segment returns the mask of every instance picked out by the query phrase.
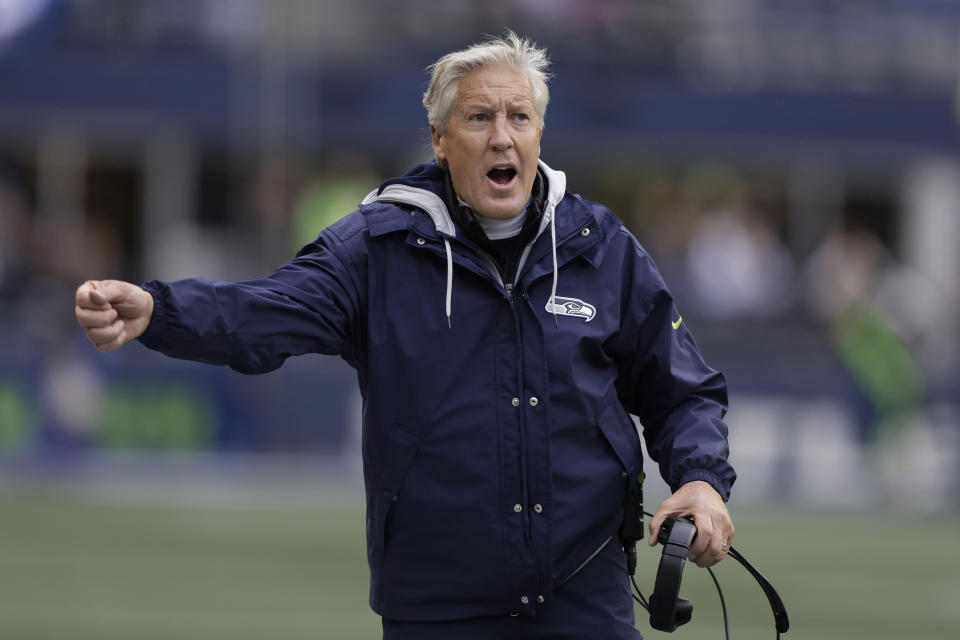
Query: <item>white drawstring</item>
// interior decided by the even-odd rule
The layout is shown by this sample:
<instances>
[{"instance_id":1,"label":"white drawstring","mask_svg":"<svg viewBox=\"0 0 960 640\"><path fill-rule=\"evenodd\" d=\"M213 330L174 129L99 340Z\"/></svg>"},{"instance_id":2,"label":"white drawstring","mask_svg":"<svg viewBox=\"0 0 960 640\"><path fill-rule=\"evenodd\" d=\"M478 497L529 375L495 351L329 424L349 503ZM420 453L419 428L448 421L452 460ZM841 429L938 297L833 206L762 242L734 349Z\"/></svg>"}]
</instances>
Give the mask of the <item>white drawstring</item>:
<instances>
[{"instance_id":1,"label":"white drawstring","mask_svg":"<svg viewBox=\"0 0 960 640\"><path fill-rule=\"evenodd\" d=\"M551 309L555 320L556 327L559 328L559 325L557 316L555 299L558 281L558 267L556 249L555 208L550 212L551 242L553 269L553 278L550 302Z\"/></svg>"},{"instance_id":2,"label":"white drawstring","mask_svg":"<svg viewBox=\"0 0 960 640\"><path fill-rule=\"evenodd\" d=\"M451 315L452 299L453 269L452 253L451 246L448 239L445 236L443 239L446 251L447 261L447 277L446 288L445 309L448 322L448 328L452 329Z\"/></svg>"}]
</instances>

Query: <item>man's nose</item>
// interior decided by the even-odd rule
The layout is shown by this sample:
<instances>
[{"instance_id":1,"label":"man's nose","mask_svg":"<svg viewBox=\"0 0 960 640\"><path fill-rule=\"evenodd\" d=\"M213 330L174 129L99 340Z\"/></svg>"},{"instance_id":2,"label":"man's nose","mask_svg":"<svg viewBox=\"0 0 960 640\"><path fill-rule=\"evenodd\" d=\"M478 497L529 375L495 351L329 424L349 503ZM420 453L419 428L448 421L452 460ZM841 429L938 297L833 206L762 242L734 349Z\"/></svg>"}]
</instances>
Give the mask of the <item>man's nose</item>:
<instances>
[{"instance_id":1,"label":"man's nose","mask_svg":"<svg viewBox=\"0 0 960 640\"><path fill-rule=\"evenodd\" d=\"M498 151L503 151L508 149L514 145L510 133L506 117L497 116L494 120L493 130L491 134L490 145L493 150Z\"/></svg>"}]
</instances>

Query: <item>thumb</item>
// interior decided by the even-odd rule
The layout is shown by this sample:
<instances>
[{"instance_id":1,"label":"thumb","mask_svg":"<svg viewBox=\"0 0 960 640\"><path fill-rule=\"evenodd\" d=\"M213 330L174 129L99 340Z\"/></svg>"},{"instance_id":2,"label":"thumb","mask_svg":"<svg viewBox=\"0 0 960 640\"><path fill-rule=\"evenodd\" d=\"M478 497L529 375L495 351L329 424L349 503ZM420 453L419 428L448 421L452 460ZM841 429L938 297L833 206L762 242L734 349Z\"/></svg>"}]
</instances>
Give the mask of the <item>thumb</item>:
<instances>
[{"instance_id":1,"label":"thumb","mask_svg":"<svg viewBox=\"0 0 960 640\"><path fill-rule=\"evenodd\" d=\"M104 305L108 303L107 297L100 291L96 289L92 289L89 293L89 297L91 301L95 304L100 305Z\"/></svg>"},{"instance_id":2,"label":"thumb","mask_svg":"<svg viewBox=\"0 0 960 640\"><path fill-rule=\"evenodd\" d=\"M91 289L89 294L91 302L100 305L111 304L125 301L130 294L133 286L128 283L117 280L103 280L91 282Z\"/></svg>"},{"instance_id":3,"label":"thumb","mask_svg":"<svg viewBox=\"0 0 960 640\"><path fill-rule=\"evenodd\" d=\"M657 545L659 541L658 536L665 517L664 508L661 506L650 520L649 527L648 546L652 547Z\"/></svg>"}]
</instances>

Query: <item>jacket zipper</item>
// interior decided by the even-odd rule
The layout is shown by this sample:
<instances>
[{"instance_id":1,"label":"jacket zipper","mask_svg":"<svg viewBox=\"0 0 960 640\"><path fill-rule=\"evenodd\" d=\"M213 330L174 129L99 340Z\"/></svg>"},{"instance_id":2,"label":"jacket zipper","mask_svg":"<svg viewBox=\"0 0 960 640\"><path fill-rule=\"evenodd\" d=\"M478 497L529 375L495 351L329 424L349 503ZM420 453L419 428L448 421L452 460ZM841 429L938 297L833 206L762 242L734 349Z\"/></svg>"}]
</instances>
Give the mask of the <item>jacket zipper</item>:
<instances>
[{"instance_id":1,"label":"jacket zipper","mask_svg":"<svg viewBox=\"0 0 960 640\"><path fill-rule=\"evenodd\" d=\"M532 545L531 532L531 525L528 506L529 502L529 489L528 484L526 427L522 400L524 387L523 382L523 340L514 295L515 284L511 282L505 283L498 267L492 257L484 251L479 249L475 250L470 251L481 260L502 290L510 306L513 317L515 333L518 345L516 358L517 362L516 397L521 398L519 418L519 429L520 449L519 453L520 467L520 486L521 494L520 503L523 507L521 512L523 536L525 541L528 545ZM528 253L534 238L525 251L524 256Z\"/></svg>"},{"instance_id":2,"label":"jacket zipper","mask_svg":"<svg viewBox=\"0 0 960 640\"><path fill-rule=\"evenodd\" d=\"M523 400L524 393L524 363L523 354L524 350L523 339L513 291L513 285L508 282L505 286L513 316L518 348L517 353L517 393L521 400L519 417L520 461L520 474L521 504L523 508L521 514L524 539L528 545L532 546L530 517L528 508L530 503L529 496L527 457L527 438L525 414L526 404Z\"/></svg>"},{"instance_id":3,"label":"jacket zipper","mask_svg":"<svg viewBox=\"0 0 960 640\"><path fill-rule=\"evenodd\" d=\"M521 494L520 503L523 507L521 512L523 536L526 543L532 545L530 516L528 507L529 503L529 494L527 460L527 448L526 427L522 400L524 387L523 340L514 295L515 286L514 282L504 282L496 263L486 252L478 249L473 253L480 258L503 291L510 306L513 317L515 333L518 345L516 358L517 364L516 394L521 400L519 419L519 429L520 449L519 453L520 467L520 486ZM525 257L535 239L528 246L524 253Z\"/></svg>"},{"instance_id":4,"label":"jacket zipper","mask_svg":"<svg viewBox=\"0 0 960 640\"><path fill-rule=\"evenodd\" d=\"M540 238L538 233L525 247L518 262L513 281L505 283L498 267L492 257L482 250L470 248L470 252L480 260L503 291L513 314L514 326L518 344L517 357L517 397L521 397L521 406L525 405L522 400L524 387L523 341L514 293L520 275L534 244ZM531 524L529 509L529 491L527 461L527 446L525 413L522 409L519 416L521 503L523 509L521 513L524 541L532 547ZM581 230L577 229L557 242L558 249L572 239L581 234Z\"/></svg>"}]
</instances>

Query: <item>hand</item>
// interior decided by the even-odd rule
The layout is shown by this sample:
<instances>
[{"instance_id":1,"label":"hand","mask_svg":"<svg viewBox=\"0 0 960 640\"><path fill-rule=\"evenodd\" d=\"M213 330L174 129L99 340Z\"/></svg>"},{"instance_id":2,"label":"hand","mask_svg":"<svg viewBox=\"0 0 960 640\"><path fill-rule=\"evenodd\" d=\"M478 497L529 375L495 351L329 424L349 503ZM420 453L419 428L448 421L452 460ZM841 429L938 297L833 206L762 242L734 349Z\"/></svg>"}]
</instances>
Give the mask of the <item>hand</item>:
<instances>
[{"instance_id":1,"label":"hand","mask_svg":"<svg viewBox=\"0 0 960 640\"><path fill-rule=\"evenodd\" d=\"M666 517L671 515L692 517L697 528L697 535L688 553L688 558L700 567L708 567L716 564L725 556L733 540L734 528L728 511L722 498L710 484L702 481L693 481L683 485L671 496L662 502L650 522L649 546L657 545L657 535Z\"/></svg>"},{"instance_id":2,"label":"hand","mask_svg":"<svg viewBox=\"0 0 960 640\"><path fill-rule=\"evenodd\" d=\"M154 306L153 298L148 292L138 286L126 282L114 280L86 281L77 289L75 301L75 312L79 325L84 328L87 338L103 353L112 351L142 334L148 326Z\"/></svg>"}]
</instances>

